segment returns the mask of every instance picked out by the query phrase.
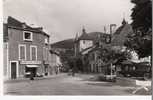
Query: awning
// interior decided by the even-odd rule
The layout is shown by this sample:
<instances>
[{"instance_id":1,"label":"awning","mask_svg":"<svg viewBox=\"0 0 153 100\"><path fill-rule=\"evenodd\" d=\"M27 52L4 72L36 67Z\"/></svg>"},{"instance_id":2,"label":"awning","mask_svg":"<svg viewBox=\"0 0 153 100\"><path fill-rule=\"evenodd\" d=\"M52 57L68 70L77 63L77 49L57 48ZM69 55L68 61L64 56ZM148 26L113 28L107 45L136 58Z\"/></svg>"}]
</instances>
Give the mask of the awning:
<instances>
[{"instance_id":1,"label":"awning","mask_svg":"<svg viewBox=\"0 0 153 100\"><path fill-rule=\"evenodd\" d=\"M36 65L26 65L26 67L31 68L36 68L40 66Z\"/></svg>"},{"instance_id":2,"label":"awning","mask_svg":"<svg viewBox=\"0 0 153 100\"><path fill-rule=\"evenodd\" d=\"M130 65L135 64L133 62L129 60L124 60L126 61L120 62L125 65Z\"/></svg>"},{"instance_id":3,"label":"awning","mask_svg":"<svg viewBox=\"0 0 153 100\"><path fill-rule=\"evenodd\" d=\"M141 63L137 63L137 65L141 65L145 66L146 65L147 66L152 65L148 62L139 62Z\"/></svg>"}]
</instances>

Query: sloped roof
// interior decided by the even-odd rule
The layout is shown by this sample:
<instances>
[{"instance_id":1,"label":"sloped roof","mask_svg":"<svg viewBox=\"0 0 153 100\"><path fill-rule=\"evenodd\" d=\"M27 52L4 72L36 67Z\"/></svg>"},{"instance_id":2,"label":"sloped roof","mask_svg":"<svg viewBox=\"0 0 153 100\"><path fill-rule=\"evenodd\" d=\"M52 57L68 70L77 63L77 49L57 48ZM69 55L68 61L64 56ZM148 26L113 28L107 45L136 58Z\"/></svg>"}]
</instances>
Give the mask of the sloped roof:
<instances>
[{"instance_id":1,"label":"sloped roof","mask_svg":"<svg viewBox=\"0 0 153 100\"><path fill-rule=\"evenodd\" d=\"M95 45L85 49L80 53L82 54L86 54L99 50L105 49L106 50L110 50L111 46L106 44L104 44L102 48L100 48L96 46Z\"/></svg>"},{"instance_id":2,"label":"sloped roof","mask_svg":"<svg viewBox=\"0 0 153 100\"><path fill-rule=\"evenodd\" d=\"M109 36L111 37L111 35L109 34L104 33L100 32L92 32L87 34L89 34L89 37L90 35L93 39L94 43L98 42L99 41L104 42L102 43L106 43L106 39L108 35Z\"/></svg>"},{"instance_id":3,"label":"sloped roof","mask_svg":"<svg viewBox=\"0 0 153 100\"><path fill-rule=\"evenodd\" d=\"M60 56L60 54L54 50L50 50L51 55L52 54L56 54L54 55Z\"/></svg>"},{"instance_id":4,"label":"sloped roof","mask_svg":"<svg viewBox=\"0 0 153 100\"><path fill-rule=\"evenodd\" d=\"M92 40L94 44L98 41L99 41L99 39L103 42L105 42L105 38L108 36L110 36L110 34L108 34L101 32L91 32L87 33L83 33L77 40L75 38L75 42L77 42L79 40Z\"/></svg>"},{"instance_id":5,"label":"sloped roof","mask_svg":"<svg viewBox=\"0 0 153 100\"><path fill-rule=\"evenodd\" d=\"M86 54L95 48L95 46L92 46L87 48L82 51L81 50L81 54Z\"/></svg>"},{"instance_id":6,"label":"sloped roof","mask_svg":"<svg viewBox=\"0 0 153 100\"><path fill-rule=\"evenodd\" d=\"M67 50L67 48L71 49L69 48L74 48L74 45L75 39L67 39L65 40L64 40L51 44L51 47L56 48L66 48ZM100 34L102 36L107 35L109 35L101 32L89 32L91 33L86 33L89 37L90 35L90 37L93 41L97 41L98 35ZM83 35L83 37L84 37L84 36Z\"/></svg>"},{"instance_id":7,"label":"sloped roof","mask_svg":"<svg viewBox=\"0 0 153 100\"><path fill-rule=\"evenodd\" d=\"M113 33L111 45L114 46L124 46L124 42L126 41L127 37L127 35L133 33L132 26L129 24L125 24L127 25L121 26L119 27L114 34Z\"/></svg>"},{"instance_id":8,"label":"sloped roof","mask_svg":"<svg viewBox=\"0 0 153 100\"><path fill-rule=\"evenodd\" d=\"M86 33L84 33L77 39L80 40L93 40L93 38Z\"/></svg>"},{"instance_id":9,"label":"sloped roof","mask_svg":"<svg viewBox=\"0 0 153 100\"><path fill-rule=\"evenodd\" d=\"M33 31L39 33L41 33L47 36L50 36L48 34L41 30L39 29L41 28L34 28L27 25L26 23L18 21L18 20L10 16L9 15L7 22L8 27L16 28L17 29L26 30ZM23 24L25 27L26 28L23 28Z\"/></svg>"},{"instance_id":10,"label":"sloped roof","mask_svg":"<svg viewBox=\"0 0 153 100\"><path fill-rule=\"evenodd\" d=\"M121 26L116 30L114 34L116 34L114 35L120 34L120 33L124 27L124 25Z\"/></svg>"},{"instance_id":11,"label":"sloped roof","mask_svg":"<svg viewBox=\"0 0 153 100\"><path fill-rule=\"evenodd\" d=\"M98 35L102 36L106 35L106 33L100 32L91 32L87 34L94 39L96 39L100 36Z\"/></svg>"}]
</instances>

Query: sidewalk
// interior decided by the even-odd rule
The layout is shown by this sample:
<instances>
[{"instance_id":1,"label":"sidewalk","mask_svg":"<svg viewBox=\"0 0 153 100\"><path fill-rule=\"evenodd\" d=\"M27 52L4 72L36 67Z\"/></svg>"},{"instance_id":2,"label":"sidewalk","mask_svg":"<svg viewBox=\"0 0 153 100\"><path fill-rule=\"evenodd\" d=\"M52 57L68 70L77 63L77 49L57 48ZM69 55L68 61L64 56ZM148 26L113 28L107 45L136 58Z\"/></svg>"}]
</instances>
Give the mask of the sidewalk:
<instances>
[{"instance_id":1,"label":"sidewalk","mask_svg":"<svg viewBox=\"0 0 153 100\"><path fill-rule=\"evenodd\" d=\"M29 81L33 81L29 79L31 78L20 77L16 79L9 79L2 81L5 83L11 83L20 82ZM39 77L34 77L34 80L40 80L52 78L60 76L65 74L62 73L60 73L56 75L57 74L55 74L47 76Z\"/></svg>"}]
</instances>

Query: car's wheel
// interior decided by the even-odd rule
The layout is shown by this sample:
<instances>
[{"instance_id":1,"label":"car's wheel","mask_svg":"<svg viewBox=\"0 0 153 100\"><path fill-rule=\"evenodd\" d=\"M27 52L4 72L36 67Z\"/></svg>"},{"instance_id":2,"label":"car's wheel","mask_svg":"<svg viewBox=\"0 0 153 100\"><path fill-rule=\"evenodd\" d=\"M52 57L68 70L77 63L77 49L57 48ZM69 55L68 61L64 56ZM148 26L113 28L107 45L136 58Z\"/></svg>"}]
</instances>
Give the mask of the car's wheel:
<instances>
[{"instance_id":1,"label":"car's wheel","mask_svg":"<svg viewBox=\"0 0 153 100\"><path fill-rule=\"evenodd\" d=\"M144 73L144 80L148 80L149 78L149 73Z\"/></svg>"}]
</instances>

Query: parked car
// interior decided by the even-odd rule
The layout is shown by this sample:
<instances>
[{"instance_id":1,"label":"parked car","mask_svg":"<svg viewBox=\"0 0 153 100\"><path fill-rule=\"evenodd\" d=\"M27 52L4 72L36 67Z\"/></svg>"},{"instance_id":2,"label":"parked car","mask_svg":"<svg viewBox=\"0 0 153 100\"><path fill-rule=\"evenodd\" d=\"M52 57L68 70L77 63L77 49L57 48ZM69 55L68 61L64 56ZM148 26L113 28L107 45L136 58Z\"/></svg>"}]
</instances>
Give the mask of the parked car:
<instances>
[{"instance_id":1,"label":"parked car","mask_svg":"<svg viewBox=\"0 0 153 100\"><path fill-rule=\"evenodd\" d=\"M31 72L26 72L24 76L24 77L29 78L31 76Z\"/></svg>"},{"instance_id":2,"label":"parked car","mask_svg":"<svg viewBox=\"0 0 153 100\"><path fill-rule=\"evenodd\" d=\"M30 78L31 76L31 72L26 72L24 76L27 78ZM35 77L42 77L44 76L38 73L36 73Z\"/></svg>"},{"instance_id":3,"label":"parked car","mask_svg":"<svg viewBox=\"0 0 153 100\"><path fill-rule=\"evenodd\" d=\"M36 77L43 77L43 75L38 73L37 72Z\"/></svg>"}]
</instances>

